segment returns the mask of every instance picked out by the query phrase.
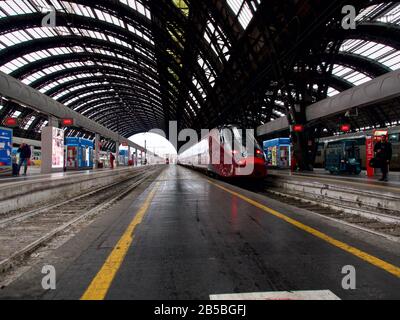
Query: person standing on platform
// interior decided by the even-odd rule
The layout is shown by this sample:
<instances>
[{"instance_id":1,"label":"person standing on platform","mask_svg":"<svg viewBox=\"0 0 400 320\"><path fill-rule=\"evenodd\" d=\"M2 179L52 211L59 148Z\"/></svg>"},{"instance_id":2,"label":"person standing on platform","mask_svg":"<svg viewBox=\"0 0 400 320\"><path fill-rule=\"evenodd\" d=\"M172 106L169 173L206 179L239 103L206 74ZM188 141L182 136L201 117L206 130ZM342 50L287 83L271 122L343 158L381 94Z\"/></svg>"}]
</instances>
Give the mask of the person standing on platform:
<instances>
[{"instance_id":1,"label":"person standing on platform","mask_svg":"<svg viewBox=\"0 0 400 320\"><path fill-rule=\"evenodd\" d=\"M31 156L31 147L24 143L23 142L17 152L20 153L20 157L18 167L18 175L20 174L20 170L22 165L24 165L24 171L23 175L26 176L27 174L28 161L30 160Z\"/></svg>"},{"instance_id":2,"label":"person standing on platform","mask_svg":"<svg viewBox=\"0 0 400 320\"><path fill-rule=\"evenodd\" d=\"M114 165L115 157L111 151L110 156L110 161L111 169L114 169Z\"/></svg>"},{"instance_id":3,"label":"person standing on platform","mask_svg":"<svg viewBox=\"0 0 400 320\"><path fill-rule=\"evenodd\" d=\"M388 181L388 179L389 165L392 158L392 146L390 142L389 143L388 138L387 136L383 136L381 141L378 142L375 146L374 151L376 155L376 159L379 161L380 167L382 174L382 178L378 181Z\"/></svg>"}]
</instances>

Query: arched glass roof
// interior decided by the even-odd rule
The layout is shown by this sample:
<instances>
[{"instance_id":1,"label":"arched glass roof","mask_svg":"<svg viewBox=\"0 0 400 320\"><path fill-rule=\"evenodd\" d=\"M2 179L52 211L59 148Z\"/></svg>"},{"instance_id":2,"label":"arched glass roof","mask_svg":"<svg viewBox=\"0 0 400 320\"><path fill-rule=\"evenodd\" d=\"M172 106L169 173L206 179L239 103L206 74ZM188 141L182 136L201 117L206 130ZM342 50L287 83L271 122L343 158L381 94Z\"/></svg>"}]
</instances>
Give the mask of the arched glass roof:
<instances>
[{"instance_id":1,"label":"arched glass roof","mask_svg":"<svg viewBox=\"0 0 400 320\"><path fill-rule=\"evenodd\" d=\"M367 81L400 67L400 44L398 40L400 19L400 4L390 1L350 1L361 11L357 18L360 27L355 31L345 31L338 27L342 17L340 6L334 0L329 6L318 2L298 1L292 4L262 0L212 0L208 1L186 0L121 0L117 1L99 0L8 0L0 2L0 70L18 79L75 110L126 136L154 128L166 128L168 120L178 120L180 127L208 127L231 121L255 126L287 114L297 98L312 103ZM40 132L46 120L43 116L5 99L0 109L1 116L16 115L21 119L27 134ZM53 7L56 13L56 25L52 27L42 25L41 21Z\"/></svg>"}]
</instances>

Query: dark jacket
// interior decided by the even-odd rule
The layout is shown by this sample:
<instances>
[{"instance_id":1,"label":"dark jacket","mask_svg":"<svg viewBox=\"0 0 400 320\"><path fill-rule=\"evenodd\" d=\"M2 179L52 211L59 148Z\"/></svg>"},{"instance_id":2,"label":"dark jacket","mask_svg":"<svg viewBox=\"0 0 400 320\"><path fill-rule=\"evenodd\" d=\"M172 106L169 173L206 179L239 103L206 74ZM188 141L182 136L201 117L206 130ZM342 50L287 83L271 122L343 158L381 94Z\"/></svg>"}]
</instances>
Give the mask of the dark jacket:
<instances>
[{"instance_id":1,"label":"dark jacket","mask_svg":"<svg viewBox=\"0 0 400 320\"><path fill-rule=\"evenodd\" d=\"M31 156L31 150L29 146L27 145L23 146L23 147L18 149L18 153L20 153L20 158L25 159L29 159Z\"/></svg>"},{"instance_id":2,"label":"dark jacket","mask_svg":"<svg viewBox=\"0 0 400 320\"><path fill-rule=\"evenodd\" d=\"M389 160L389 162L392 158L392 146L390 142L379 142L375 145L374 150L376 154L376 158L380 160Z\"/></svg>"}]
</instances>

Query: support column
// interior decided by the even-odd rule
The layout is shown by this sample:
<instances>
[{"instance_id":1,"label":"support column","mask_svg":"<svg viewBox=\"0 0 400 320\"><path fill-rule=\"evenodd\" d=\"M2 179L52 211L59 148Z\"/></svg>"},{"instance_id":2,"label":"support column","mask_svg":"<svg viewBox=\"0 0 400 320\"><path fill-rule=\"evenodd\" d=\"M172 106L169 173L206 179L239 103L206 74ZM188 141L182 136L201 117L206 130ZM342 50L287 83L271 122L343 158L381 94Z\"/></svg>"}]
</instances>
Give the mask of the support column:
<instances>
[{"instance_id":1,"label":"support column","mask_svg":"<svg viewBox=\"0 0 400 320\"><path fill-rule=\"evenodd\" d=\"M95 169L97 169L99 168L100 150L101 141L100 140L100 136L101 135L97 134L95 136L95 150L94 157Z\"/></svg>"},{"instance_id":2,"label":"support column","mask_svg":"<svg viewBox=\"0 0 400 320\"><path fill-rule=\"evenodd\" d=\"M131 154L131 148L128 144L128 167L130 162L131 162L133 166L133 164Z\"/></svg>"},{"instance_id":3,"label":"support column","mask_svg":"<svg viewBox=\"0 0 400 320\"><path fill-rule=\"evenodd\" d=\"M135 149L135 165L137 168L138 164L138 149Z\"/></svg>"},{"instance_id":4,"label":"support column","mask_svg":"<svg viewBox=\"0 0 400 320\"><path fill-rule=\"evenodd\" d=\"M116 141L115 144L116 142L116 154L115 159L116 167L119 167L119 155L120 147L120 143Z\"/></svg>"},{"instance_id":5,"label":"support column","mask_svg":"<svg viewBox=\"0 0 400 320\"><path fill-rule=\"evenodd\" d=\"M292 125L296 124L303 125L304 130L301 132L295 132L291 131L291 137L293 146L293 150L295 161L297 166L300 171L313 171L313 149L315 146L315 132L311 132L312 129L307 127L307 123L305 110L307 105L304 101L293 104L295 105L292 108L291 120Z\"/></svg>"},{"instance_id":6,"label":"support column","mask_svg":"<svg viewBox=\"0 0 400 320\"><path fill-rule=\"evenodd\" d=\"M50 116L48 126L44 127L41 134L42 152L42 156L41 173L46 174L54 172L63 172L65 165L65 159L64 136L64 131L58 128L59 122L57 118Z\"/></svg>"},{"instance_id":7,"label":"support column","mask_svg":"<svg viewBox=\"0 0 400 320\"><path fill-rule=\"evenodd\" d=\"M48 125L46 126L51 127L53 127L58 128L59 126L59 119L53 116L49 116L48 119Z\"/></svg>"}]
</instances>

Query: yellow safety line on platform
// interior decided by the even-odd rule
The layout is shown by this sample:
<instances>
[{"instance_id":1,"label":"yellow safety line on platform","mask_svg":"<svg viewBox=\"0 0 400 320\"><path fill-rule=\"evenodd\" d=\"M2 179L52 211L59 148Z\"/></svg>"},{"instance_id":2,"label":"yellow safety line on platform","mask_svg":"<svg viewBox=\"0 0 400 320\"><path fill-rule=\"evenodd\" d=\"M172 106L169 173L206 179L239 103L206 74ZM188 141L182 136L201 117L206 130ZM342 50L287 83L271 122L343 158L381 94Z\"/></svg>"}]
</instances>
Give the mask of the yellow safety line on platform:
<instances>
[{"instance_id":1,"label":"yellow safety line on platform","mask_svg":"<svg viewBox=\"0 0 400 320\"><path fill-rule=\"evenodd\" d=\"M352 254L357 257L367 262L388 272L397 277L400 277L400 268L384 261L367 253L360 250L345 243L337 240L317 230L272 209L239 193L224 187L212 181L207 179L209 183L241 199L256 207L285 221L290 224L319 238L347 252Z\"/></svg>"},{"instance_id":2,"label":"yellow safety line on platform","mask_svg":"<svg viewBox=\"0 0 400 320\"><path fill-rule=\"evenodd\" d=\"M145 201L124 233L103 265L81 298L81 300L103 300L105 297L132 243L134 238L134 232L137 226L142 222L145 215L158 188L160 183L157 183L153 190L150 192Z\"/></svg>"}]
</instances>

